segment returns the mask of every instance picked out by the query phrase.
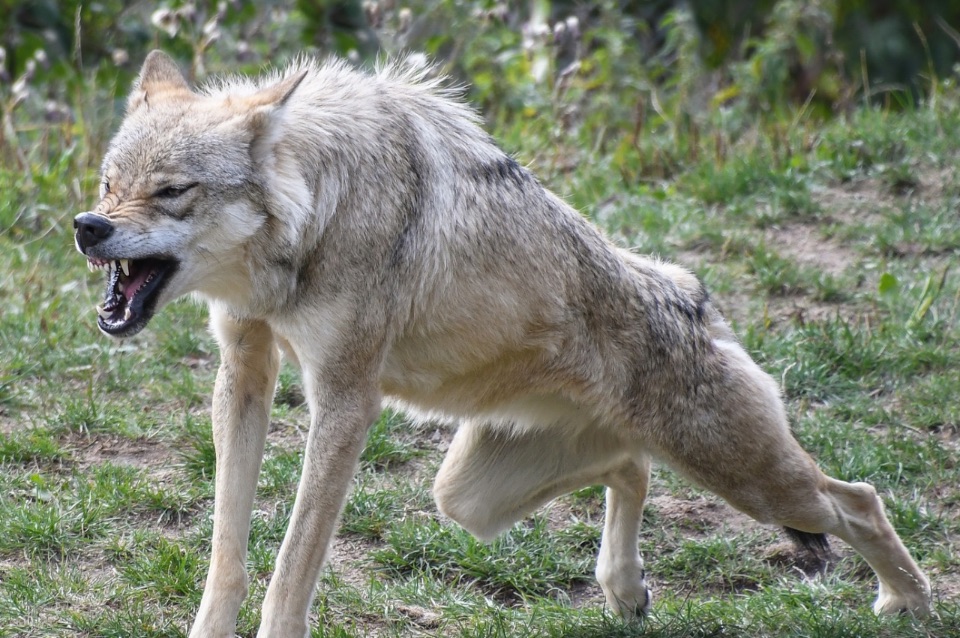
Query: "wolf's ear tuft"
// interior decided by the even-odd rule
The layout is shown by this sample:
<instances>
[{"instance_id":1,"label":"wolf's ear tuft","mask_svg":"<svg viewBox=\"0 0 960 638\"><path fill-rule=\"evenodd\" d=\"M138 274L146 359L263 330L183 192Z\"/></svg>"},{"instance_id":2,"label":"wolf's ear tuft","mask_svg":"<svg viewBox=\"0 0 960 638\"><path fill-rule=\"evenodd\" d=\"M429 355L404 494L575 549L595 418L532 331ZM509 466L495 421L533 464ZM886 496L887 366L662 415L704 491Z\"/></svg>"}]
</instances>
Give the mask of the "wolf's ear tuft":
<instances>
[{"instance_id":1,"label":"wolf's ear tuft","mask_svg":"<svg viewBox=\"0 0 960 638\"><path fill-rule=\"evenodd\" d=\"M255 139L269 127L272 115L285 104L307 75L307 70L302 70L260 90L253 94L242 98L234 102L234 108L239 111L239 118L243 123L252 140Z\"/></svg>"},{"instance_id":2,"label":"wolf's ear tuft","mask_svg":"<svg viewBox=\"0 0 960 638\"><path fill-rule=\"evenodd\" d=\"M180 68L172 58L160 50L153 50L147 55L128 102L128 113L144 104L148 104L150 95L171 91L190 91L189 85Z\"/></svg>"},{"instance_id":3,"label":"wolf's ear tuft","mask_svg":"<svg viewBox=\"0 0 960 638\"><path fill-rule=\"evenodd\" d=\"M250 108L277 107L282 106L289 98L305 78L308 72L305 68L257 92L246 99L246 103Z\"/></svg>"}]
</instances>

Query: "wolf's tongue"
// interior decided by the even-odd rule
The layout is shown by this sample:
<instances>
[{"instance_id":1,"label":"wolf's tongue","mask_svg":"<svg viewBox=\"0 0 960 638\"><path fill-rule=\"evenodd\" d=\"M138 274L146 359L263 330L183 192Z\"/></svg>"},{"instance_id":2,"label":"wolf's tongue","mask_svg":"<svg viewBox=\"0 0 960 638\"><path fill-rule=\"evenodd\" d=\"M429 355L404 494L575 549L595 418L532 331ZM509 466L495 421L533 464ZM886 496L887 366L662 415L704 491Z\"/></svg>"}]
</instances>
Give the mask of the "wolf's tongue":
<instances>
[{"instance_id":1,"label":"wolf's tongue","mask_svg":"<svg viewBox=\"0 0 960 638\"><path fill-rule=\"evenodd\" d=\"M132 275L122 283L122 292L128 301L132 299L137 291L145 284L150 275L153 271L149 268L140 268L130 274Z\"/></svg>"}]
</instances>

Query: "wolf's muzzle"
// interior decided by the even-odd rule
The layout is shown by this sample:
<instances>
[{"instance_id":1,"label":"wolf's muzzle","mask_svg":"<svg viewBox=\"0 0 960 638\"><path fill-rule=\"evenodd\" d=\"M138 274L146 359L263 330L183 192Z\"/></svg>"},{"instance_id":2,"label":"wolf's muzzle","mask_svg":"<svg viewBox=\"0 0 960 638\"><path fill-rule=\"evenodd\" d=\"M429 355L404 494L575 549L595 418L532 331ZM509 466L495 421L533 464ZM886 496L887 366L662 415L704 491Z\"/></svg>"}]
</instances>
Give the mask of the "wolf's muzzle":
<instances>
[{"instance_id":1,"label":"wolf's muzzle","mask_svg":"<svg viewBox=\"0 0 960 638\"><path fill-rule=\"evenodd\" d=\"M91 213L87 212L78 215L74 220L75 236L77 245L81 252L86 254L87 250L95 246L110 237L113 233L115 229L111 222L105 217Z\"/></svg>"}]
</instances>

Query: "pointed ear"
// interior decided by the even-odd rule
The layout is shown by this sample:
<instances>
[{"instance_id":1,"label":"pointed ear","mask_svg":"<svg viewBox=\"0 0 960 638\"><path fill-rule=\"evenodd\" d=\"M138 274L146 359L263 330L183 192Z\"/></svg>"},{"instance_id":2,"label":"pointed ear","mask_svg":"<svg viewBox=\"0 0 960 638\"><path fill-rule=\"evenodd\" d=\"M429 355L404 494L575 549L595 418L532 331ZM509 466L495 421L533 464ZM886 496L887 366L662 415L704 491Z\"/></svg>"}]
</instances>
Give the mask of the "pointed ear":
<instances>
[{"instance_id":1,"label":"pointed ear","mask_svg":"<svg viewBox=\"0 0 960 638\"><path fill-rule=\"evenodd\" d=\"M138 78L138 87L144 89L154 86L166 85L170 88L177 88L189 90L189 86L179 67L173 59L162 51L154 50L147 55Z\"/></svg>"},{"instance_id":2,"label":"pointed ear","mask_svg":"<svg viewBox=\"0 0 960 638\"><path fill-rule=\"evenodd\" d=\"M304 69L256 92L251 95L237 99L232 106L237 112L254 139L268 126L271 116L285 104L307 75L308 71Z\"/></svg>"},{"instance_id":3,"label":"pointed ear","mask_svg":"<svg viewBox=\"0 0 960 638\"><path fill-rule=\"evenodd\" d=\"M190 92L189 84L174 60L166 54L159 50L153 50L147 55L127 104L128 113L133 111L145 104L149 104L149 98L168 92Z\"/></svg>"},{"instance_id":4,"label":"pointed ear","mask_svg":"<svg viewBox=\"0 0 960 638\"><path fill-rule=\"evenodd\" d=\"M273 107L278 107L283 105L305 78L307 74L307 70L303 69L261 90L245 99L248 106L252 108Z\"/></svg>"}]
</instances>

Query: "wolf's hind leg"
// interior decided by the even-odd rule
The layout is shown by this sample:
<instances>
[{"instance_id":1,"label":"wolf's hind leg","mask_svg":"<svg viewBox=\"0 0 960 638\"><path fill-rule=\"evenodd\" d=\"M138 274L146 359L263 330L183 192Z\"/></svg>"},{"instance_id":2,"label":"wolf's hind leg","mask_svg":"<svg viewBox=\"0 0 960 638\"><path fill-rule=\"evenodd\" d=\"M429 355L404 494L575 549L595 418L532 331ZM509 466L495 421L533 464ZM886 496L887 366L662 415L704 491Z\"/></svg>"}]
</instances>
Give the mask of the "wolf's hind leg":
<instances>
[{"instance_id":1,"label":"wolf's hind leg","mask_svg":"<svg viewBox=\"0 0 960 638\"><path fill-rule=\"evenodd\" d=\"M650 599L638 546L638 532L649 476L649 461L645 455L628 447L608 430L593 426L575 435L553 428L512 432L477 423L466 423L459 429L437 476L434 493L439 509L481 539L491 539L540 506L557 497L590 485L607 484L607 510L596 574L612 610L628 619L648 610Z\"/></svg>"},{"instance_id":2,"label":"wolf's hind leg","mask_svg":"<svg viewBox=\"0 0 960 638\"><path fill-rule=\"evenodd\" d=\"M923 615L930 610L930 585L889 523L875 489L864 483L848 483L825 476L797 442L789 429L777 385L737 346L728 344L719 346L728 371L724 388L715 394L716 404L701 406L702 417L689 424L676 424L679 431L667 445L665 459L685 474L758 520L813 534L832 534L844 540L862 555L879 577L879 594L874 607L877 613L907 611ZM708 429L699 423L709 423Z\"/></svg>"},{"instance_id":3,"label":"wolf's hind leg","mask_svg":"<svg viewBox=\"0 0 960 638\"><path fill-rule=\"evenodd\" d=\"M885 515L882 503L873 487L865 483L847 483L824 476L826 484L824 491L829 504L838 515L833 520L828 519L833 525L832 529L824 530L843 539L859 552L877 573L879 580L878 598L873 606L876 613L891 613L910 612L925 616L930 610L930 584L913 560Z\"/></svg>"},{"instance_id":4,"label":"wolf's hind leg","mask_svg":"<svg viewBox=\"0 0 960 638\"><path fill-rule=\"evenodd\" d=\"M878 613L908 612L925 616L930 610L930 585L887 519L881 501L873 487L865 483L848 483L828 477L812 466L809 471L794 476L791 481L784 480L770 481L779 484L765 494L736 494L728 499L732 504L757 518L807 533L835 535L845 541L864 558L877 574L879 582L878 596L873 609Z\"/></svg>"}]
</instances>

